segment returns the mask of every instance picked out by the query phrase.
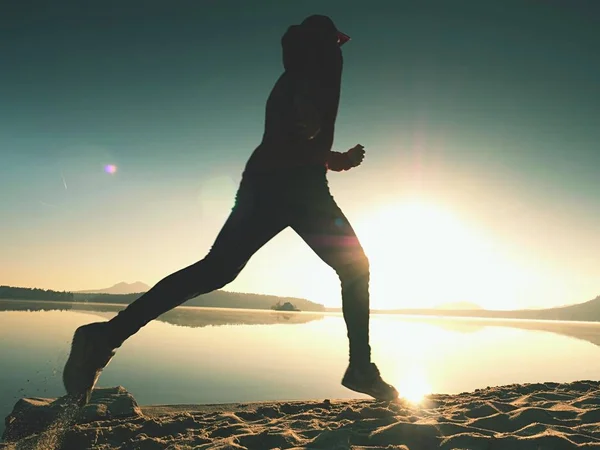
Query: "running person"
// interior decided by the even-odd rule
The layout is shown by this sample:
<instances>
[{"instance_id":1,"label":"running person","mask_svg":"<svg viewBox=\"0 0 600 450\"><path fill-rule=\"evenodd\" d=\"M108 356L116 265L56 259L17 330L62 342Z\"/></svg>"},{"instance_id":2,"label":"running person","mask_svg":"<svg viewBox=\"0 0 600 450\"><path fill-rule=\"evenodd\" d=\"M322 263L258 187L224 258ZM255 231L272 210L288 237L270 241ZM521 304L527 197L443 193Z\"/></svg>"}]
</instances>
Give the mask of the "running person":
<instances>
[{"instance_id":1,"label":"running person","mask_svg":"<svg viewBox=\"0 0 600 450\"><path fill-rule=\"evenodd\" d=\"M85 405L101 372L124 341L160 315L195 297L221 288L234 280L255 252L285 228L291 227L340 278L343 312L349 342L349 364L342 380L343 387L383 400L392 400L398 397L396 389L382 379L376 365L371 362L371 350L369 342L369 262L352 227L330 193L326 176L327 170L344 171L360 165L364 157L364 147L358 145L343 153L331 151L339 102L343 61L341 47L350 37L338 31L331 19L325 16L312 15L299 24L289 27L282 39L284 73L278 79L267 101L264 134L261 142L247 162L231 213L207 255L201 260L166 277L109 321L80 326L75 332L69 357L63 371L63 382L68 395Z\"/></svg>"}]
</instances>

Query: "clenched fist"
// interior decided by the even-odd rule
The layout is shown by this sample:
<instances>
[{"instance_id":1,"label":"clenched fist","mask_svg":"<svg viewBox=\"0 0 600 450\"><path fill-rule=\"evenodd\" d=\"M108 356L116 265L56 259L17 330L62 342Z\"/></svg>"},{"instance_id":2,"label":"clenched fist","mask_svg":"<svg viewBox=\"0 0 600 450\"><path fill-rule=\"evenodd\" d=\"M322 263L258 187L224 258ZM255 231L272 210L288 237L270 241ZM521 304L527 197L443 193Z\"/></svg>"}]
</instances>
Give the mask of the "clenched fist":
<instances>
[{"instance_id":1,"label":"clenched fist","mask_svg":"<svg viewBox=\"0 0 600 450\"><path fill-rule=\"evenodd\" d=\"M365 155L365 151L362 145L359 144L343 153L332 151L329 152L327 159L327 168L336 172L346 171L361 164Z\"/></svg>"},{"instance_id":2,"label":"clenched fist","mask_svg":"<svg viewBox=\"0 0 600 450\"><path fill-rule=\"evenodd\" d=\"M365 155L365 153L364 146L358 144L346 152L351 162L353 167L355 167L361 164L364 159Z\"/></svg>"}]
</instances>

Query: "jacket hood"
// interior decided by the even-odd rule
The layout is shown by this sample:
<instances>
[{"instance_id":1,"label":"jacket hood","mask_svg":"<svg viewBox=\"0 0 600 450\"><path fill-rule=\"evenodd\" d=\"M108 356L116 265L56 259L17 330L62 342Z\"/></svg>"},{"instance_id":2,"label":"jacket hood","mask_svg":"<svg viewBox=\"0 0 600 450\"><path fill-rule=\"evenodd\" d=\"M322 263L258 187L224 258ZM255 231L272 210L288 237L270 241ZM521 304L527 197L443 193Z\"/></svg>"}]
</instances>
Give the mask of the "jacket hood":
<instances>
[{"instance_id":1,"label":"jacket hood","mask_svg":"<svg viewBox=\"0 0 600 450\"><path fill-rule=\"evenodd\" d=\"M342 58L340 49L337 43L337 30L331 20L325 16L311 16L299 25L293 25L288 28L281 41L283 53L283 64L286 71L299 73L308 72L333 70L337 67L341 68Z\"/></svg>"},{"instance_id":2,"label":"jacket hood","mask_svg":"<svg viewBox=\"0 0 600 450\"><path fill-rule=\"evenodd\" d=\"M337 34L338 31L332 19L327 16L321 15L312 15L303 20L301 25L308 29L311 29L315 31L330 34Z\"/></svg>"}]
</instances>

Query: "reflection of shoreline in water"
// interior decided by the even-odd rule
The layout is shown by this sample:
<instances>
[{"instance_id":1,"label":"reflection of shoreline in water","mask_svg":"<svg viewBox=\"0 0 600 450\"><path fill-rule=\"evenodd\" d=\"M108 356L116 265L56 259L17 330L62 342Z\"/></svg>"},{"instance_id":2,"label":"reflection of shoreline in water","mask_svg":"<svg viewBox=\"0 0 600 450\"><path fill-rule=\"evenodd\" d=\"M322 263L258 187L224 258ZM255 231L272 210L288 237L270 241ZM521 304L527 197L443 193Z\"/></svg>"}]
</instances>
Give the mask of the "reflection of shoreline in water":
<instances>
[{"instance_id":1,"label":"reflection of shoreline in water","mask_svg":"<svg viewBox=\"0 0 600 450\"><path fill-rule=\"evenodd\" d=\"M474 333L488 327L500 327L549 332L585 341L600 347L600 322L564 322L551 320L541 321L509 319L463 318L456 317L404 316L395 314L383 316L388 320L404 322L415 322L434 325L450 332L465 333ZM191 307L183 306L170 311L161 316L156 320L179 326L194 327L237 325L300 324L322 319L327 316L340 316L340 313L285 312L266 310ZM91 303L7 300L1 299L0 304L0 311L38 311L61 310L87 313L107 320L123 309L125 305Z\"/></svg>"},{"instance_id":2,"label":"reflection of shoreline in water","mask_svg":"<svg viewBox=\"0 0 600 450\"><path fill-rule=\"evenodd\" d=\"M228 325L259 325L282 324L298 324L311 322L311 321L323 319L324 315L320 313L309 313L285 312L262 310L237 310L198 308L181 307L183 308L176 308L160 316L157 320L179 326L194 327L219 326Z\"/></svg>"},{"instance_id":3,"label":"reflection of shoreline in water","mask_svg":"<svg viewBox=\"0 0 600 450\"><path fill-rule=\"evenodd\" d=\"M398 320L428 324L436 326L445 330L460 333L474 333L489 327L512 328L534 331L540 331L552 333L585 341L600 347L600 322L593 322L546 320L510 319L503 319L471 317L466 318L454 317L450 316L448 317L414 316L399 316Z\"/></svg>"},{"instance_id":4,"label":"reflection of shoreline in water","mask_svg":"<svg viewBox=\"0 0 600 450\"><path fill-rule=\"evenodd\" d=\"M174 309L158 317L156 320L174 325L194 328L210 326L239 325L301 324L323 319L325 314L320 313L298 312L287 312L267 310L256 310L246 309L189 307L183 306ZM48 311L52 310L71 311L81 313L87 313L107 320L123 309L126 305L91 303L7 300L0 300L0 311Z\"/></svg>"}]
</instances>

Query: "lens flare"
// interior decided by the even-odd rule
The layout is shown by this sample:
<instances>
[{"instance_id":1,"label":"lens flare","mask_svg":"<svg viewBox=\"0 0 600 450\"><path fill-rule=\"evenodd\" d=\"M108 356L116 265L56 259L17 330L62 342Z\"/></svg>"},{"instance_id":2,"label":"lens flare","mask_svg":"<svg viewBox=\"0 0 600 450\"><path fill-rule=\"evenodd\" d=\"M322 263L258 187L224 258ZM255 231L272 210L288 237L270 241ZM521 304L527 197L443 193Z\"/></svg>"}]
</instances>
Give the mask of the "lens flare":
<instances>
[{"instance_id":1,"label":"lens flare","mask_svg":"<svg viewBox=\"0 0 600 450\"><path fill-rule=\"evenodd\" d=\"M117 169L116 165L112 164L109 164L105 166L104 169L106 173L112 174L116 173Z\"/></svg>"}]
</instances>

